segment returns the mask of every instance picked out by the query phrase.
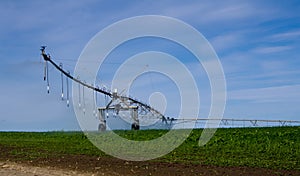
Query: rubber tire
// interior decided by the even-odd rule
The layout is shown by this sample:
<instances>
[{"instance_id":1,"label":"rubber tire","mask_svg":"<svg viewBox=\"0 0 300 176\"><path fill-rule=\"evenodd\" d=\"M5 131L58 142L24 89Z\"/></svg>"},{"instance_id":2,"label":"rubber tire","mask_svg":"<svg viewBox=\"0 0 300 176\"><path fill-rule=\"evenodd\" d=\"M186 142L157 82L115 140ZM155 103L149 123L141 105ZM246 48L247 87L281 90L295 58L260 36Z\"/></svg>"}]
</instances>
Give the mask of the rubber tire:
<instances>
[{"instance_id":1,"label":"rubber tire","mask_svg":"<svg viewBox=\"0 0 300 176\"><path fill-rule=\"evenodd\" d=\"M140 127L137 123L133 123L131 127L132 130L139 130L140 128Z\"/></svg>"},{"instance_id":2,"label":"rubber tire","mask_svg":"<svg viewBox=\"0 0 300 176\"><path fill-rule=\"evenodd\" d=\"M99 123L98 130L99 132L103 132L106 131L106 125L101 123L100 125Z\"/></svg>"}]
</instances>

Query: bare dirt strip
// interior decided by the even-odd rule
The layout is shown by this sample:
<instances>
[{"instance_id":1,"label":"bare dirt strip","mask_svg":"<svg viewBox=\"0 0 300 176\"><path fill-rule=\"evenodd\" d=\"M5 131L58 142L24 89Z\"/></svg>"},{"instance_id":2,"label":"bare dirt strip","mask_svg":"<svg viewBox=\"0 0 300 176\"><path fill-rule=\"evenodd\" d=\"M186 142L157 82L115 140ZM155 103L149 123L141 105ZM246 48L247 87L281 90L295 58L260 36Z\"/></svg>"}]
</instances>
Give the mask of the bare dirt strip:
<instances>
[{"instance_id":1,"label":"bare dirt strip","mask_svg":"<svg viewBox=\"0 0 300 176\"><path fill-rule=\"evenodd\" d=\"M43 167L34 166L26 165L18 163L13 162L9 162L5 161L7 162L0 162L0 175L3 176L75 176L73 175L79 176L94 175L91 173L85 173L76 171L60 169L61 168L56 168L43 166Z\"/></svg>"},{"instance_id":2,"label":"bare dirt strip","mask_svg":"<svg viewBox=\"0 0 300 176\"><path fill-rule=\"evenodd\" d=\"M152 175L159 176L204 175L215 176L224 175L233 176L237 175L250 176L258 176L291 175L300 176L300 170L278 170L262 168L242 167L226 167L206 165L186 163L176 163L152 161L134 162L130 161L126 161L111 157L101 157L82 155L65 155L41 157L30 159L23 159L27 157L22 157L11 154L12 148L0 145L0 176L78 176L99 176L103 175L112 176L121 176L119 175L130 176Z\"/></svg>"},{"instance_id":3,"label":"bare dirt strip","mask_svg":"<svg viewBox=\"0 0 300 176\"><path fill-rule=\"evenodd\" d=\"M0 175L7 176L78 176L95 176L99 175L116 176L123 175L127 176L132 175L156 175L160 176L187 175L228 175L232 176L239 175L259 176L264 175L264 176L283 175L300 175L300 171L296 170L292 171L280 170L276 170L261 168L239 167L223 167L188 164L177 163L155 162L148 161L146 162L133 162L120 160L115 158L107 157L100 158L81 155L76 156L65 156L57 158L37 159L30 161L12 161L11 159L15 160L15 158L0 161Z\"/></svg>"}]
</instances>

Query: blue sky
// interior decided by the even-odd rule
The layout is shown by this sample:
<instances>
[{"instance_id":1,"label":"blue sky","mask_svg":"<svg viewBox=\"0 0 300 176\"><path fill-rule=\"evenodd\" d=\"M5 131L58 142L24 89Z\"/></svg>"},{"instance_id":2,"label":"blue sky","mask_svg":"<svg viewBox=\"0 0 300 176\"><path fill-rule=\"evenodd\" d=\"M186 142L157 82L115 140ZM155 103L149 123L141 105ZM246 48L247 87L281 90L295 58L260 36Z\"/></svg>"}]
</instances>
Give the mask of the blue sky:
<instances>
[{"instance_id":1,"label":"blue sky","mask_svg":"<svg viewBox=\"0 0 300 176\"><path fill-rule=\"evenodd\" d=\"M83 1L64 0L60 1L40 1L36 0L20 1L7 1L0 1L0 39L1 43L0 52L0 91L0 130L25 130L29 131L48 130L74 130L79 129L73 109L65 107L65 102L60 101L60 93L59 76L54 69L50 69L51 95L47 95L43 79L43 65L41 61L39 47L43 45L48 45L47 52L51 53L52 57L59 62L63 62L66 69L73 71L76 61L87 42L98 32L107 26L122 19L139 15L164 15L180 19L199 30L208 40L214 48L222 63L227 83L227 105L223 117L230 118L276 119L299 120L300 111L299 107L300 99L300 60L299 56L300 46L300 2L296 0L284 1L269 0L263 1L242 1L238 0L224 1L98 1L91 0ZM199 86L203 93L204 100L209 100L205 96L206 88L201 88L201 76L198 76ZM184 60L191 70L195 70L192 60ZM141 92L132 90L132 93L139 97L144 98ZM109 77L102 78L105 84L109 84ZM106 62L113 65L114 60ZM194 71L195 75L202 73Z\"/></svg>"}]
</instances>

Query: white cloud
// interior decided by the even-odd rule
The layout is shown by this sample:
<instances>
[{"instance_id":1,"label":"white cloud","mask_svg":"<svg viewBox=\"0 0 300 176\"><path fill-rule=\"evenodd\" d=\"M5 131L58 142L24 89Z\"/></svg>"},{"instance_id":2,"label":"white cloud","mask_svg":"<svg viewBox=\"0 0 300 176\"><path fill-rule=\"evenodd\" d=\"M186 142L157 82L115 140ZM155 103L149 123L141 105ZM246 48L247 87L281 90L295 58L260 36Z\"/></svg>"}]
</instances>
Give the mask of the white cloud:
<instances>
[{"instance_id":1,"label":"white cloud","mask_svg":"<svg viewBox=\"0 0 300 176\"><path fill-rule=\"evenodd\" d=\"M268 46L266 47L258 47L254 49L253 48L253 52L260 54L267 54L281 52L286 51L294 48L291 46Z\"/></svg>"},{"instance_id":2,"label":"white cloud","mask_svg":"<svg viewBox=\"0 0 300 176\"><path fill-rule=\"evenodd\" d=\"M213 21L234 20L241 19L253 16L253 10L251 6L240 4L230 4L230 5L218 7L215 9L213 9L204 15L204 19L205 19L208 21Z\"/></svg>"},{"instance_id":3,"label":"white cloud","mask_svg":"<svg viewBox=\"0 0 300 176\"><path fill-rule=\"evenodd\" d=\"M247 100L257 102L283 102L281 103L288 102L300 102L300 85L285 85L287 86L269 87L263 88L249 89L230 91L228 94L228 99L231 100Z\"/></svg>"},{"instance_id":4,"label":"white cloud","mask_svg":"<svg viewBox=\"0 0 300 176\"><path fill-rule=\"evenodd\" d=\"M224 25L225 21L228 26L228 23L235 25L239 20L256 19L249 22L252 23L256 23L260 21L263 21L267 19L271 19L277 16L281 15L276 8L266 7L259 3L256 3L252 1L228 1L224 2L220 1L216 2L208 1L193 1L195 2L185 3L180 5L176 4L173 6L168 6L168 8L162 9L163 14L173 16L178 18L191 20L196 23L206 24L211 23L219 23Z\"/></svg>"},{"instance_id":5,"label":"white cloud","mask_svg":"<svg viewBox=\"0 0 300 176\"><path fill-rule=\"evenodd\" d=\"M244 40L238 32L234 32L236 33L232 33L223 35L219 35L211 39L210 41L216 51L223 51L227 49L231 49L236 46L240 43L244 41Z\"/></svg>"},{"instance_id":6,"label":"white cloud","mask_svg":"<svg viewBox=\"0 0 300 176\"><path fill-rule=\"evenodd\" d=\"M288 40L292 39L294 40L295 38L299 38L300 36L300 30L296 30L298 31L290 31L277 34L272 35L270 38L270 39L277 40Z\"/></svg>"}]
</instances>

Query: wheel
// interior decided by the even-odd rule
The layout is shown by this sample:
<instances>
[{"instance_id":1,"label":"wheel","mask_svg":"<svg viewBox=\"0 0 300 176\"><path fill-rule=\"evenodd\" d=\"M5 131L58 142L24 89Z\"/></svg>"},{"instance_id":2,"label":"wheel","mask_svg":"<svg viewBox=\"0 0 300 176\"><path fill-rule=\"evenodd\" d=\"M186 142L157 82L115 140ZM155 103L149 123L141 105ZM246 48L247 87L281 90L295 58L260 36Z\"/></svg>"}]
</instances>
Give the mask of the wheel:
<instances>
[{"instance_id":1,"label":"wheel","mask_svg":"<svg viewBox=\"0 0 300 176\"><path fill-rule=\"evenodd\" d=\"M98 127L98 131L102 132L106 131L106 125L101 123L100 123Z\"/></svg>"},{"instance_id":2,"label":"wheel","mask_svg":"<svg viewBox=\"0 0 300 176\"><path fill-rule=\"evenodd\" d=\"M140 128L140 127L137 123L133 123L131 127L132 130L139 130Z\"/></svg>"}]
</instances>

